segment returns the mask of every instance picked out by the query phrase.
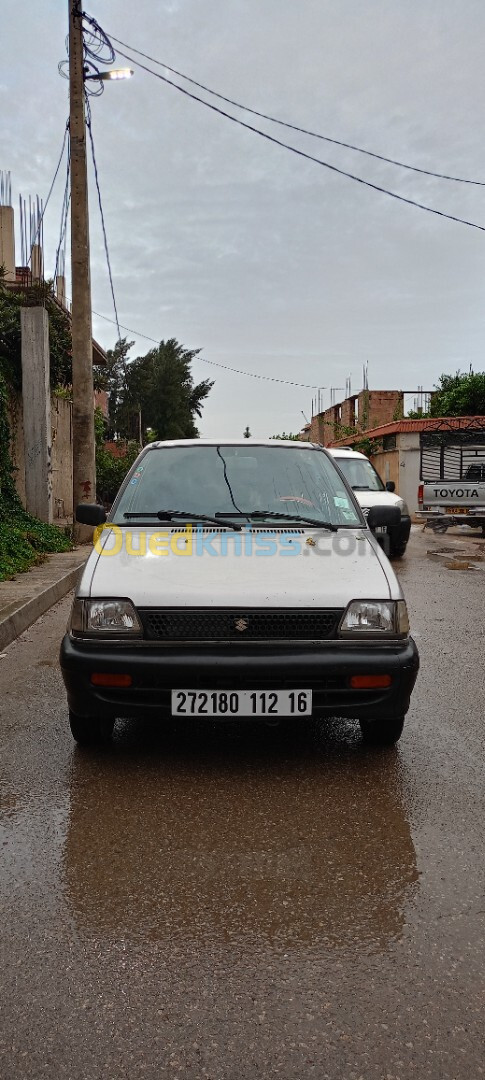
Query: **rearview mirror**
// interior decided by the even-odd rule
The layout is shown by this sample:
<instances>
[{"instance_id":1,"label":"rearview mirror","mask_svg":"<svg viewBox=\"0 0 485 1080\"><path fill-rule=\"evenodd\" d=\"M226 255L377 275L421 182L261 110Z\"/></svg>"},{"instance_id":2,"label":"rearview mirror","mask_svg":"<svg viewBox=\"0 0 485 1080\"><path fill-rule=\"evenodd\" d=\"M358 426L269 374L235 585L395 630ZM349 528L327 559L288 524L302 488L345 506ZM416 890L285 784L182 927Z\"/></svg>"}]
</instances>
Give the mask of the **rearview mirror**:
<instances>
[{"instance_id":1,"label":"rearview mirror","mask_svg":"<svg viewBox=\"0 0 485 1080\"><path fill-rule=\"evenodd\" d=\"M103 506L96 504L81 503L77 505L75 517L77 522L94 527L105 522L106 520L106 513Z\"/></svg>"},{"instance_id":2,"label":"rearview mirror","mask_svg":"<svg viewBox=\"0 0 485 1080\"><path fill-rule=\"evenodd\" d=\"M401 519L401 512L399 507L389 506L383 504L370 507L367 517L367 522L371 531L378 527L386 527L390 528L399 526Z\"/></svg>"}]
</instances>

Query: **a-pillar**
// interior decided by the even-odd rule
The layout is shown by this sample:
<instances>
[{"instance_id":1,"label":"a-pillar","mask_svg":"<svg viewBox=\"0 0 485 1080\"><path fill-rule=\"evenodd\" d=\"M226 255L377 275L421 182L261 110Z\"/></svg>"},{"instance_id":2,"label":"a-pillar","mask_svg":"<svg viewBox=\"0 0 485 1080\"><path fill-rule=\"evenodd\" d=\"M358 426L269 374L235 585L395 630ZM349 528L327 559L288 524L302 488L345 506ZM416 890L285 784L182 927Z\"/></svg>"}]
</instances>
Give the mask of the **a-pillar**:
<instances>
[{"instance_id":1,"label":"a-pillar","mask_svg":"<svg viewBox=\"0 0 485 1080\"><path fill-rule=\"evenodd\" d=\"M52 507L52 448L49 364L49 328L47 311L42 307L23 307L21 311L21 344L23 416L25 461L26 510L43 521L51 523L53 518Z\"/></svg>"}]
</instances>

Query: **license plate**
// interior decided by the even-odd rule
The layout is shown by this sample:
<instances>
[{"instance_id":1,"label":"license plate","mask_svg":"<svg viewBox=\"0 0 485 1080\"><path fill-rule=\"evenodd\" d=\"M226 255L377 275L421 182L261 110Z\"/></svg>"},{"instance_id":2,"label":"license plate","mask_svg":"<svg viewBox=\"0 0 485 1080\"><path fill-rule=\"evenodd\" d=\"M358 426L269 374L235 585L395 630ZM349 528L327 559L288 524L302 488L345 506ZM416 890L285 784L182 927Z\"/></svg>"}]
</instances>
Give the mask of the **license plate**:
<instances>
[{"instance_id":1,"label":"license plate","mask_svg":"<svg viewBox=\"0 0 485 1080\"><path fill-rule=\"evenodd\" d=\"M452 515L459 514L461 515L469 513L469 507L446 507L444 513Z\"/></svg>"},{"instance_id":2,"label":"license plate","mask_svg":"<svg viewBox=\"0 0 485 1080\"><path fill-rule=\"evenodd\" d=\"M312 716L312 692L308 690L270 691L252 690L213 690L198 691L186 689L172 691L172 716L206 716L235 717L266 716L270 717L287 716Z\"/></svg>"}]
</instances>

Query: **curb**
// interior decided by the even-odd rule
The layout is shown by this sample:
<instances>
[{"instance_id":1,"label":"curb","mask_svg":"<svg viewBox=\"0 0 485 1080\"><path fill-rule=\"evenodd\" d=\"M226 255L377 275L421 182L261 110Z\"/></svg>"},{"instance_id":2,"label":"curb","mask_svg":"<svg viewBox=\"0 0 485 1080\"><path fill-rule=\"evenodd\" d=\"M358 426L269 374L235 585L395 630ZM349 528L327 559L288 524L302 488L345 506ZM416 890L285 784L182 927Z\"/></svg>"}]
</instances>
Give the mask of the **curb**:
<instances>
[{"instance_id":1,"label":"curb","mask_svg":"<svg viewBox=\"0 0 485 1080\"><path fill-rule=\"evenodd\" d=\"M84 557L78 564L72 567L54 582L50 583L33 597L17 604L13 603L11 611L0 620L0 647L2 651L27 629L42 615L66 595L75 585L85 561Z\"/></svg>"}]
</instances>

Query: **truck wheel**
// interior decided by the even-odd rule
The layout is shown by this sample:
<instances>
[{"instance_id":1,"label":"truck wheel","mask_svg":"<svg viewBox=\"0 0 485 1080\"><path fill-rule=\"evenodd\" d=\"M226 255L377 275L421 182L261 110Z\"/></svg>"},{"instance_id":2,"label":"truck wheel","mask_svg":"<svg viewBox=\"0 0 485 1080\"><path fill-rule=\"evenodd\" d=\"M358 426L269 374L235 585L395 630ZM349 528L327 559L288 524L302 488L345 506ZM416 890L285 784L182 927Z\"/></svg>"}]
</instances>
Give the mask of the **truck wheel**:
<instances>
[{"instance_id":1,"label":"truck wheel","mask_svg":"<svg viewBox=\"0 0 485 1080\"><path fill-rule=\"evenodd\" d=\"M105 718L95 717L79 717L69 709L69 722L72 735L75 741L81 746L107 744L111 739L114 726L114 720Z\"/></svg>"},{"instance_id":2,"label":"truck wheel","mask_svg":"<svg viewBox=\"0 0 485 1080\"><path fill-rule=\"evenodd\" d=\"M364 742L369 745L380 746L391 746L398 742L403 730L404 722L404 716L398 716L374 721L360 720L360 726Z\"/></svg>"}]
</instances>

